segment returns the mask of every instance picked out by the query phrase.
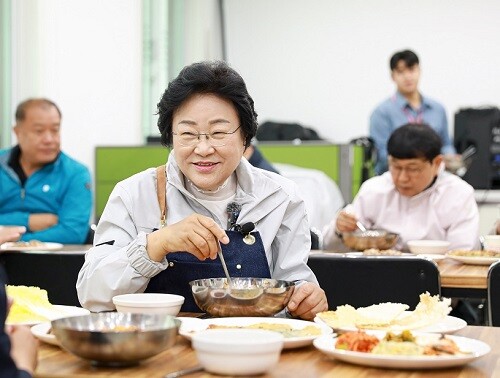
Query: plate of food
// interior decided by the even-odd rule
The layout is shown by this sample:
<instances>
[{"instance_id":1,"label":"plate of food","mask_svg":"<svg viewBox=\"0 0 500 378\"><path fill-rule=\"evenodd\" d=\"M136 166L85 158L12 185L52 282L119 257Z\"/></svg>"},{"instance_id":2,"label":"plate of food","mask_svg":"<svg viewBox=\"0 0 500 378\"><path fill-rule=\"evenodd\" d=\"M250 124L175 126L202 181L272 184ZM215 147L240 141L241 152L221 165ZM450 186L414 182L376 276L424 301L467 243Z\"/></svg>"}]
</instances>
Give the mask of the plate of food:
<instances>
[{"instance_id":1,"label":"plate of food","mask_svg":"<svg viewBox=\"0 0 500 378\"><path fill-rule=\"evenodd\" d=\"M36 311L36 313L20 317L12 316L9 312L9 316L7 319L6 324L11 325L24 325L31 326L65 317L77 316L90 314L90 311L81 307L61 305L52 305L50 312L46 310L42 310Z\"/></svg>"},{"instance_id":2,"label":"plate of food","mask_svg":"<svg viewBox=\"0 0 500 378\"><path fill-rule=\"evenodd\" d=\"M466 264L477 265L490 265L495 262L500 260L500 252L493 251L487 250L455 250L447 253L447 257Z\"/></svg>"},{"instance_id":3,"label":"plate of food","mask_svg":"<svg viewBox=\"0 0 500 378\"><path fill-rule=\"evenodd\" d=\"M338 306L335 311L327 311L318 313L315 319L316 323L329 325L333 329L340 332L345 332L357 330L382 330L389 331L418 330L419 332L440 333L453 333L468 326L464 320L448 315L451 310L450 304L451 300L446 298L440 299L438 295L432 296L427 292L420 295L420 301L414 311L408 311L409 306L405 304L388 302L373 305L366 307L355 308L349 305Z\"/></svg>"},{"instance_id":4,"label":"plate of food","mask_svg":"<svg viewBox=\"0 0 500 378\"><path fill-rule=\"evenodd\" d=\"M265 317L233 317L221 318L203 319L183 318L179 318L182 322L179 333L190 340L194 333L208 329L233 328L258 329L270 330L282 333L284 337L284 343L283 348L286 349L296 348L310 345L315 338L324 335L332 335L333 329L325 324L319 324L308 321L296 319Z\"/></svg>"},{"instance_id":5,"label":"plate of food","mask_svg":"<svg viewBox=\"0 0 500 378\"><path fill-rule=\"evenodd\" d=\"M50 242L42 242L35 240L27 241L8 242L4 243L0 246L0 250L11 251L48 251L59 250L63 248L63 244Z\"/></svg>"},{"instance_id":6,"label":"plate of food","mask_svg":"<svg viewBox=\"0 0 500 378\"><path fill-rule=\"evenodd\" d=\"M61 305L54 305L49 302L47 291L38 287L33 286L13 285L6 285L6 294L11 298L13 302L11 306L6 320L6 324L26 325L33 325L49 321L64 317L83 315L90 314L89 310L80 307Z\"/></svg>"},{"instance_id":7,"label":"plate of food","mask_svg":"<svg viewBox=\"0 0 500 378\"><path fill-rule=\"evenodd\" d=\"M491 349L489 345L481 341L464 337L405 331L400 334L380 331L356 331L346 333L339 336L325 335L314 340L313 345L323 353L338 360L359 365L381 368L414 369L425 369L461 366L477 359L489 353Z\"/></svg>"},{"instance_id":8,"label":"plate of food","mask_svg":"<svg viewBox=\"0 0 500 378\"><path fill-rule=\"evenodd\" d=\"M51 333L51 323L49 322L42 322L31 327L31 331L34 336L40 340L49 344L54 345L60 346L59 342L55 336L55 335Z\"/></svg>"}]
</instances>

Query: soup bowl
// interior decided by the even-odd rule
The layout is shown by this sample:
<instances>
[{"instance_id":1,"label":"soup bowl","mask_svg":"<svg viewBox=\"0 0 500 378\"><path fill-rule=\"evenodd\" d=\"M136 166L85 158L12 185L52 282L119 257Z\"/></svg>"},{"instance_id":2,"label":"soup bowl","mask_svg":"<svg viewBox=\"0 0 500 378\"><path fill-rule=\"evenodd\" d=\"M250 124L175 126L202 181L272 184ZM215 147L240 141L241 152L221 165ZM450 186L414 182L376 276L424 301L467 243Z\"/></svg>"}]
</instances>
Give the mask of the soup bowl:
<instances>
[{"instance_id":1,"label":"soup bowl","mask_svg":"<svg viewBox=\"0 0 500 378\"><path fill-rule=\"evenodd\" d=\"M367 231L356 230L355 232L343 233L342 238L343 243L348 247L354 250L363 251L366 249L375 248L381 250L389 249L395 246L399 238L399 234L383 230L365 230Z\"/></svg>"},{"instance_id":2,"label":"soup bowl","mask_svg":"<svg viewBox=\"0 0 500 378\"><path fill-rule=\"evenodd\" d=\"M195 280L190 282L193 296L196 303L200 309L212 316L218 317L241 316L272 316L283 310L286 306L295 288L295 282L265 278L239 277L234 277L228 282L227 278L211 278Z\"/></svg>"},{"instance_id":3,"label":"soup bowl","mask_svg":"<svg viewBox=\"0 0 500 378\"><path fill-rule=\"evenodd\" d=\"M93 313L88 315L63 318L51 321L52 331L62 347L74 355L90 361L93 365L123 366L136 364L140 361L156 355L174 345L181 321L168 314L146 314L108 312L104 313Z\"/></svg>"}]
</instances>

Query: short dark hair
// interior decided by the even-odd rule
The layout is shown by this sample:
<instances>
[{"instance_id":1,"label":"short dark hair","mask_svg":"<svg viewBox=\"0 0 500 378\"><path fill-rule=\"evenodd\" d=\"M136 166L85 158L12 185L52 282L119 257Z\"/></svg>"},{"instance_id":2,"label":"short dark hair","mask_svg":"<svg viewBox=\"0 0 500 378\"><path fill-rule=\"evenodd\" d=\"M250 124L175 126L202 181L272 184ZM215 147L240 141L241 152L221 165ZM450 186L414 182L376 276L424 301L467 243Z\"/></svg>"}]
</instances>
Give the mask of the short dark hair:
<instances>
[{"instance_id":1,"label":"short dark hair","mask_svg":"<svg viewBox=\"0 0 500 378\"><path fill-rule=\"evenodd\" d=\"M202 62L192 64L183 68L177 77L169 83L158 104L158 127L161 134L161 143L166 146L172 146L172 122L174 112L189 98L195 94L213 94L232 102L236 109L245 140L245 144L247 148L257 131L257 114L254 108L254 102L247 90L245 82L237 72L222 61Z\"/></svg>"},{"instance_id":2,"label":"short dark hair","mask_svg":"<svg viewBox=\"0 0 500 378\"><path fill-rule=\"evenodd\" d=\"M442 143L440 136L428 125L424 124L408 123L396 129L391 135L388 141L387 146L388 155L389 155L397 159L406 159L423 158L429 161L433 161L433 159L441 153Z\"/></svg>"},{"instance_id":3,"label":"short dark hair","mask_svg":"<svg viewBox=\"0 0 500 378\"><path fill-rule=\"evenodd\" d=\"M390 68L392 72L397 66L400 61L404 61L407 67L412 67L415 65L419 64L419 59L418 57L413 51L409 50L403 50L395 53L390 59Z\"/></svg>"},{"instance_id":4,"label":"short dark hair","mask_svg":"<svg viewBox=\"0 0 500 378\"><path fill-rule=\"evenodd\" d=\"M26 112L28 108L38 106L44 108L54 107L58 113L60 118L62 118L62 114L58 106L52 101L46 98L29 98L18 105L16 109L15 116L16 122L20 122L24 120L26 116Z\"/></svg>"}]
</instances>

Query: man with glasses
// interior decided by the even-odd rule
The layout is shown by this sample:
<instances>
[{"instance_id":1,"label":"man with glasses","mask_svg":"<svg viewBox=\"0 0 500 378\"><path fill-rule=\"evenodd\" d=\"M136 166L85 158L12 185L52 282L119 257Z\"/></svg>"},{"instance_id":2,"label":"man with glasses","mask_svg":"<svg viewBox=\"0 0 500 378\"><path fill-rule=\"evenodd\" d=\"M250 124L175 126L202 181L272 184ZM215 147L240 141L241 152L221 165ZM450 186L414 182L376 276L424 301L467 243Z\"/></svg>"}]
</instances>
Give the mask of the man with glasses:
<instances>
[{"instance_id":1,"label":"man with glasses","mask_svg":"<svg viewBox=\"0 0 500 378\"><path fill-rule=\"evenodd\" d=\"M407 250L407 241L429 239L450 241L450 249L473 249L479 247L479 216L473 187L458 177L443 170L443 156L440 152L442 145L439 135L428 125L409 123L395 130L391 135L387 144L389 171L380 176L373 177L365 182L349 207L339 212L324 231L324 244L326 249L331 249L338 245L342 233L356 230L356 222L360 221L367 229L383 229L400 234L396 249Z\"/></svg>"}]
</instances>

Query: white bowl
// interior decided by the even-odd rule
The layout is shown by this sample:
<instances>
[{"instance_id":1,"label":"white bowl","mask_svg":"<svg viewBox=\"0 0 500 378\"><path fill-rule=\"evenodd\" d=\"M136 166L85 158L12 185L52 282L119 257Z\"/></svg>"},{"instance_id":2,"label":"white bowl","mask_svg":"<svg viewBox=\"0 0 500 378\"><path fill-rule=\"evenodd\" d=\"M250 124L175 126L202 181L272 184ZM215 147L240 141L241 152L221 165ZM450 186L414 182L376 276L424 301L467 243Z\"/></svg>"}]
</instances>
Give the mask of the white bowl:
<instances>
[{"instance_id":1,"label":"white bowl","mask_svg":"<svg viewBox=\"0 0 500 378\"><path fill-rule=\"evenodd\" d=\"M439 240L413 240L408 242L408 247L410 251L415 254L442 254L446 253L449 249L451 243L447 241Z\"/></svg>"},{"instance_id":2,"label":"white bowl","mask_svg":"<svg viewBox=\"0 0 500 378\"><path fill-rule=\"evenodd\" d=\"M264 330L240 329L210 329L203 331L197 332L192 335L192 345L196 353L199 362L207 371L218 374L229 375L252 375L261 374L269 370L276 365L279 360L284 341L283 335L277 332Z\"/></svg>"},{"instance_id":3,"label":"white bowl","mask_svg":"<svg viewBox=\"0 0 500 378\"><path fill-rule=\"evenodd\" d=\"M145 313L151 313L166 314L176 316L179 312L184 301L184 297L179 295L159 293L134 293L132 294L126 294L114 296L112 299L115 306L118 312Z\"/></svg>"},{"instance_id":4,"label":"white bowl","mask_svg":"<svg viewBox=\"0 0 500 378\"><path fill-rule=\"evenodd\" d=\"M485 250L498 251L496 252L500 251L500 235L484 235L483 238L484 242L483 242Z\"/></svg>"}]
</instances>

